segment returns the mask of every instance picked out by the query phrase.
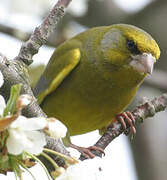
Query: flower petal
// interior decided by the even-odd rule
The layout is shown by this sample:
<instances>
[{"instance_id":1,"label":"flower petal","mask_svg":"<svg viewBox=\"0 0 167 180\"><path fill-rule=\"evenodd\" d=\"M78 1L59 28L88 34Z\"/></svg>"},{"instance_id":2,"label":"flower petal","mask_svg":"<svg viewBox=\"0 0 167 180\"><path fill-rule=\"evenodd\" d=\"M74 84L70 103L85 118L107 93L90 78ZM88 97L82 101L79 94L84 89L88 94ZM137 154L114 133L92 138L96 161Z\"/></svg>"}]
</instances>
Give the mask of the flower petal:
<instances>
[{"instance_id":1,"label":"flower petal","mask_svg":"<svg viewBox=\"0 0 167 180\"><path fill-rule=\"evenodd\" d=\"M50 136L56 139L62 138L66 136L67 130L66 126L58 120L53 121L55 122L49 122L48 125L48 129Z\"/></svg>"},{"instance_id":2,"label":"flower petal","mask_svg":"<svg viewBox=\"0 0 167 180\"><path fill-rule=\"evenodd\" d=\"M3 75L1 71L0 72L0 87L3 85L4 81Z\"/></svg>"},{"instance_id":3,"label":"flower petal","mask_svg":"<svg viewBox=\"0 0 167 180\"><path fill-rule=\"evenodd\" d=\"M7 146L8 152L11 154L17 155L21 153L22 153L22 152L24 149L24 145L27 144L27 139L23 132L22 131L18 131L13 129L10 129L9 132L9 138L8 136L6 144Z\"/></svg>"},{"instance_id":4,"label":"flower petal","mask_svg":"<svg viewBox=\"0 0 167 180\"><path fill-rule=\"evenodd\" d=\"M27 94L23 94L19 96L19 99L21 104L20 105L24 107L28 105L32 102L32 96L31 96Z\"/></svg>"},{"instance_id":5,"label":"flower petal","mask_svg":"<svg viewBox=\"0 0 167 180\"><path fill-rule=\"evenodd\" d=\"M0 116L3 116L3 112L6 106L5 100L4 100L3 96L0 95Z\"/></svg>"},{"instance_id":6,"label":"flower petal","mask_svg":"<svg viewBox=\"0 0 167 180\"><path fill-rule=\"evenodd\" d=\"M44 128L47 124L46 118L42 117L36 117L32 118L28 118L29 128L27 129L32 130L39 130Z\"/></svg>"},{"instance_id":7,"label":"flower petal","mask_svg":"<svg viewBox=\"0 0 167 180\"><path fill-rule=\"evenodd\" d=\"M44 133L36 131L25 131L25 133L27 137L29 140L30 141L32 142L32 147L26 147L25 151L30 152L28 153L36 154L36 155L41 153L43 151L43 147L46 145L46 141Z\"/></svg>"},{"instance_id":8,"label":"flower petal","mask_svg":"<svg viewBox=\"0 0 167 180\"><path fill-rule=\"evenodd\" d=\"M47 124L46 119L42 117L32 118L27 118L23 116L19 116L16 121L13 122L10 127L13 128L19 128L26 131L37 130L43 129L46 125Z\"/></svg>"},{"instance_id":9,"label":"flower petal","mask_svg":"<svg viewBox=\"0 0 167 180\"><path fill-rule=\"evenodd\" d=\"M89 159L70 166L66 169L66 171L61 174L56 180L88 180L99 180L103 179L102 176L101 171L98 169L102 167L102 162L101 158L97 157L93 159Z\"/></svg>"}]
</instances>

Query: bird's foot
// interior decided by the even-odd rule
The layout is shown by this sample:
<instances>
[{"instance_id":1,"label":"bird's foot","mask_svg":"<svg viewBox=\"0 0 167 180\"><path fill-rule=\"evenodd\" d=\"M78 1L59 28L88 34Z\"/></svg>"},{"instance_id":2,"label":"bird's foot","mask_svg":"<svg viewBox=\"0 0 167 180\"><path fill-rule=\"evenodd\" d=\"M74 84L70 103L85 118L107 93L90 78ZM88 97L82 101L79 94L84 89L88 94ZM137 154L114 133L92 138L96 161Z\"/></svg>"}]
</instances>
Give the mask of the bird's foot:
<instances>
[{"instance_id":1,"label":"bird's foot","mask_svg":"<svg viewBox=\"0 0 167 180\"><path fill-rule=\"evenodd\" d=\"M94 151L98 151L102 154L105 154L103 149L99 147L95 146L91 146L87 148L78 146L71 143L70 142L70 147L75 149L79 151L82 155L83 157L84 155L85 159L91 159L95 157L96 155L91 152L93 150Z\"/></svg>"},{"instance_id":2,"label":"bird's foot","mask_svg":"<svg viewBox=\"0 0 167 180\"><path fill-rule=\"evenodd\" d=\"M132 113L128 111L126 112L121 113L116 116L116 119L121 123L123 130L125 130L125 135L129 135L129 131L127 129L126 131L127 125L126 127L126 122L129 124L131 132L133 136L136 134L136 130L134 125L135 123L135 119Z\"/></svg>"}]
</instances>

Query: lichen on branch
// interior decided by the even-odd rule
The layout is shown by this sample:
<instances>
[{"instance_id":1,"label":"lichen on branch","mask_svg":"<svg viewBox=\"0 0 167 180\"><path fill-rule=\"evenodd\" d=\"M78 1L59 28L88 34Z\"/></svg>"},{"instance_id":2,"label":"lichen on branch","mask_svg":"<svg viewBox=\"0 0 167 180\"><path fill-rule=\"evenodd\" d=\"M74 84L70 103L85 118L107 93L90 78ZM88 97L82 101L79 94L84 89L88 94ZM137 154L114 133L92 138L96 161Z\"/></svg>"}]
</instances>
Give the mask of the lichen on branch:
<instances>
[{"instance_id":1,"label":"lichen on branch","mask_svg":"<svg viewBox=\"0 0 167 180\"><path fill-rule=\"evenodd\" d=\"M49 14L44 20L41 25L36 28L32 35L31 35L29 40L23 44L18 55L15 59L22 61L27 65L30 65L32 62L32 57L36 54L38 53L39 49L42 45L46 43L47 40L51 33L52 32L53 32L56 26L60 19L64 16L65 12L64 11L66 7L67 7L71 0L58 0L57 4L56 4L50 12Z\"/></svg>"}]
</instances>

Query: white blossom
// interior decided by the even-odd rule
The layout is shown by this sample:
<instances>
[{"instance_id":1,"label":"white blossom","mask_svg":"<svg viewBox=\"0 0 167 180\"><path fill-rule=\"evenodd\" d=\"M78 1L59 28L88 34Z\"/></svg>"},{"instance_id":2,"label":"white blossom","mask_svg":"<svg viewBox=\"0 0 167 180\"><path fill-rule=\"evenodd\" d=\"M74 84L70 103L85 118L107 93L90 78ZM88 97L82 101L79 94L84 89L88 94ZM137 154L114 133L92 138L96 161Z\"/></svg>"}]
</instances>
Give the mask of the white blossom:
<instances>
[{"instance_id":1,"label":"white blossom","mask_svg":"<svg viewBox=\"0 0 167 180\"><path fill-rule=\"evenodd\" d=\"M91 159L87 159L89 160L82 161L74 165L69 166L66 170L66 171L61 174L58 178L55 179L60 180L102 180L101 167L101 158L95 157L97 158Z\"/></svg>"},{"instance_id":2,"label":"white blossom","mask_svg":"<svg viewBox=\"0 0 167 180\"><path fill-rule=\"evenodd\" d=\"M0 95L0 116L3 116L3 112L6 106L5 100L4 100L3 96ZM4 81L3 75L1 71L0 72L0 87L3 85Z\"/></svg>"},{"instance_id":3,"label":"white blossom","mask_svg":"<svg viewBox=\"0 0 167 180\"><path fill-rule=\"evenodd\" d=\"M62 138L66 136L67 130L66 126L58 120L56 119L54 120L52 120L48 122L48 132L50 136L56 139Z\"/></svg>"},{"instance_id":4,"label":"white blossom","mask_svg":"<svg viewBox=\"0 0 167 180\"><path fill-rule=\"evenodd\" d=\"M0 115L2 118L4 110L6 108L6 104L4 99L3 96L0 95Z\"/></svg>"},{"instance_id":5,"label":"white blossom","mask_svg":"<svg viewBox=\"0 0 167 180\"><path fill-rule=\"evenodd\" d=\"M34 154L38 154L42 152L43 148L46 144L45 136L42 132L36 131L42 129L46 126L47 123L45 118L27 118L23 116L19 116L16 121L13 122L10 126L8 130L9 134L9 136L7 139L7 143L6 143L8 151L11 154L17 155L23 152L24 151Z\"/></svg>"},{"instance_id":6,"label":"white blossom","mask_svg":"<svg viewBox=\"0 0 167 180\"><path fill-rule=\"evenodd\" d=\"M20 104L23 108L24 107L30 104L32 100L32 96L31 96L27 94L22 94L22 96L21 94L19 98Z\"/></svg>"},{"instance_id":7,"label":"white blossom","mask_svg":"<svg viewBox=\"0 0 167 180\"><path fill-rule=\"evenodd\" d=\"M0 72L0 87L3 85L4 81L3 75L1 71Z\"/></svg>"}]
</instances>

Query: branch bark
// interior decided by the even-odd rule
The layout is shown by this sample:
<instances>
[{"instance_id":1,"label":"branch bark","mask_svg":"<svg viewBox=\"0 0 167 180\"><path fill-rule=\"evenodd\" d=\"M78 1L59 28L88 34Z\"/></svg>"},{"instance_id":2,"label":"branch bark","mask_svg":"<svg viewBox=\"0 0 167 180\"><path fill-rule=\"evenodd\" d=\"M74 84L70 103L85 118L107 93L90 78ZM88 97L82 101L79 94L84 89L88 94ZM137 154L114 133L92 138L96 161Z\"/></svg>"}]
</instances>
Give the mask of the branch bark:
<instances>
[{"instance_id":1,"label":"branch bark","mask_svg":"<svg viewBox=\"0 0 167 180\"><path fill-rule=\"evenodd\" d=\"M28 73L27 72L27 65L31 64L32 62L32 57L37 53L38 53L39 48L47 41L47 39L56 26L58 22L62 17L64 14L64 10L68 5L70 2L70 0L59 0L49 14L45 19L41 25L35 29L34 33L32 34L30 38L27 42L23 44L17 57L13 60L9 61L6 57L1 54L0 55L0 70L3 74L5 80L3 85L0 89L0 94L7 100L8 100L10 93L10 89L12 85L20 83L24 86L22 86L21 94L28 94L32 96L33 97L33 101L26 109L25 107L24 115L28 117L42 116L46 117L46 115L42 110L38 104L35 97L34 96L30 86ZM53 139L49 137L47 137L47 143L46 147L50 149L55 150L64 154L69 155L68 151L67 151L61 141L53 140ZM47 166L47 162L43 162L46 164Z\"/></svg>"},{"instance_id":2,"label":"branch bark","mask_svg":"<svg viewBox=\"0 0 167 180\"><path fill-rule=\"evenodd\" d=\"M164 111L167 106L167 93L166 93L162 95L153 99L153 100L147 102L139 106L130 112L133 114L133 115L135 119L135 125L141 124L143 121L149 117L153 117L157 112ZM107 129L100 139L95 143L95 146L102 148L103 150L117 137L125 131L123 130L120 122L117 121L109 125ZM101 157L102 155L100 152L96 151L91 151L96 155ZM127 123L126 122L127 130L129 130L129 124ZM83 160L86 158L82 156L81 155L80 159Z\"/></svg>"},{"instance_id":3,"label":"branch bark","mask_svg":"<svg viewBox=\"0 0 167 180\"><path fill-rule=\"evenodd\" d=\"M31 36L29 40L25 43L23 44L18 55L15 59L15 60L19 60L24 62L26 65L30 65L32 63L32 59L33 55L37 54L40 47L44 44L45 44L48 38L51 33L55 28L60 19L65 15L64 9L67 7L71 0L59 0L57 3L46 18L44 20L40 26L36 28L34 32Z\"/></svg>"},{"instance_id":4,"label":"branch bark","mask_svg":"<svg viewBox=\"0 0 167 180\"><path fill-rule=\"evenodd\" d=\"M34 99L33 103L28 106L25 111L24 114L29 117L33 116L46 116L37 103L32 91L30 87L28 75L26 70L26 66L32 63L33 54L34 55L38 53L39 49L47 40L50 34L55 28L58 21L62 18L64 14L64 10L69 4L70 0L59 0L50 13L45 19L41 25L35 29L34 33L32 34L30 38L27 42L23 44L17 57L12 61L7 60L4 56L0 54L0 69L4 76L5 82L3 86L0 90L0 92L7 100L10 92L10 87L15 84L21 83L23 84L22 93L30 94ZM132 113L136 120L136 124L141 123L144 119L148 117L152 117L155 113L161 111L165 109L167 105L167 94L165 94L157 98L138 107L132 111ZM119 122L115 122L110 125L104 134L97 142L95 146L105 149L111 141L121 134L123 130ZM58 142L48 137L47 140L47 147L49 148L68 155L68 153L61 142ZM127 123L127 129L129 126Z\"/></svg>"}]
</instances>

